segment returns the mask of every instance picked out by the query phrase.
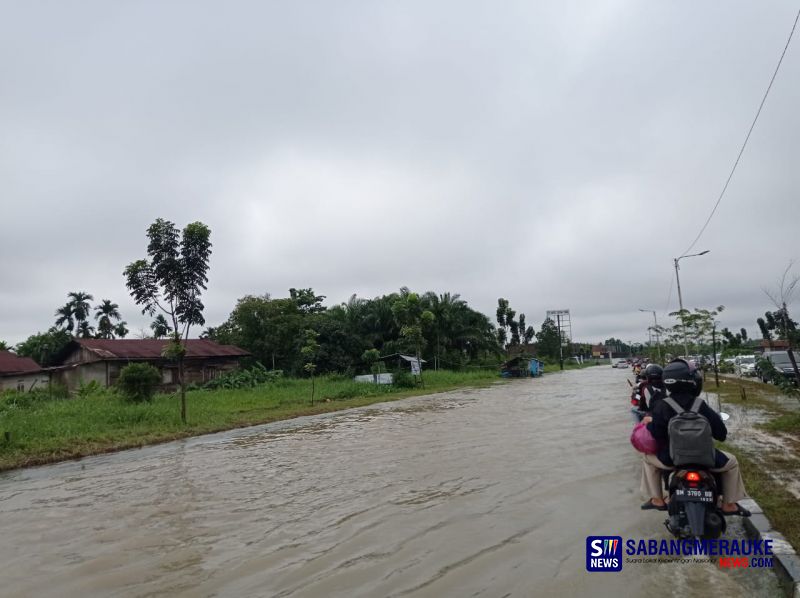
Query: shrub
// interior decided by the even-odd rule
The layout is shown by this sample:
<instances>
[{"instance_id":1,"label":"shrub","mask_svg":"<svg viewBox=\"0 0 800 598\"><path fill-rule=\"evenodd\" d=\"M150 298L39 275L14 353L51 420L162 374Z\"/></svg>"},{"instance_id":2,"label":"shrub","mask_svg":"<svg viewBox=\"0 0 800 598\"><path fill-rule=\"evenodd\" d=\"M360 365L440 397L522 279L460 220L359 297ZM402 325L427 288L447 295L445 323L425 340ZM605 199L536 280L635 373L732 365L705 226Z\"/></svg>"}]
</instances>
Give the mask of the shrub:
<instances>
[{"instance_id":1,"label":"shrub","mask_svg":"<svg viewBox=\"0 0 800 598\"><path fill-rule=\"evenodd\" d=\"M104 389L96 380L92 380L86 384L82 379L76 391L77 396L81 398L85 398L103 393Z\"/></svg>"},{"instance_id":2,"label":"shrub","mask_svg":"<svg viewBox=\"0 0 800 598\"><path fill-rule=\"evenodd\" d=\"M250 368L237 370L226 373L208 382L204 386L205 389L230 389L251 388L261 384L274 382L282 377L282 370L267 370L261 363L257 363Z\"/></svg>"},{"instance_id":3,"label":"shrub","mask_svg":"<svg viewBox=\"0 0 800 598\"><path fill-rule=\"evenodd\" d=\"M17 409L25 409L34 408L47 401L67 399L69 395L67 388L59 384L53 384L48 388L44 387L36 388L27 392L22 392L14 390L7 390L0 393L0 412Z\"/></svg>"},{"instance_id":4,"label":"shrub","mask_svg":"<svg viewBox=\"0 0 800 598\"><path fill-rule=\"evenodd\" d=\"M408 370L404 369L400 369L393 372L393 386L400 388L413 388L416 386L416 382L415 378Z\"/></svg>"},{"instance_id":5,"label":"shrub","mask_svg":"<svg viewBox=\"0 0 800 598\"><path fill-rule=\"evenodd\" d=\"M143 363L133 363L126 366L121 369L117 385L124 398L132 402L142 402L149 401L153 398L161 379L161 377L158 369L149 364Z\"/></svg>"}]
</instances>

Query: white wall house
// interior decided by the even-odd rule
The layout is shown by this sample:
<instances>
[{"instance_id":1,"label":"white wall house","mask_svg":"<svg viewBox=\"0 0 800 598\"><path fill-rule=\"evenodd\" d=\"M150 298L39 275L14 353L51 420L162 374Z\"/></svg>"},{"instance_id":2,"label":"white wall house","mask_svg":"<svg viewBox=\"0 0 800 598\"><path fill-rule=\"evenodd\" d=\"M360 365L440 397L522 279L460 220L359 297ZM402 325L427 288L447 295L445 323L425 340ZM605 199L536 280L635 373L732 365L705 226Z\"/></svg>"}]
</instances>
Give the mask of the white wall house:
<instances>
[{"instance_id":1,"label":"white wall house","mask_svg":"<svg viewBox=\"0 0 800 598\"><path fill-rule=\"evenodd\" d=\"M27 392L35 388L48 388L49 377L35 361L29 358L20 357L8 351L0 351L0 391L9 390L15 390Z\"/></svg>"}]
</instances>

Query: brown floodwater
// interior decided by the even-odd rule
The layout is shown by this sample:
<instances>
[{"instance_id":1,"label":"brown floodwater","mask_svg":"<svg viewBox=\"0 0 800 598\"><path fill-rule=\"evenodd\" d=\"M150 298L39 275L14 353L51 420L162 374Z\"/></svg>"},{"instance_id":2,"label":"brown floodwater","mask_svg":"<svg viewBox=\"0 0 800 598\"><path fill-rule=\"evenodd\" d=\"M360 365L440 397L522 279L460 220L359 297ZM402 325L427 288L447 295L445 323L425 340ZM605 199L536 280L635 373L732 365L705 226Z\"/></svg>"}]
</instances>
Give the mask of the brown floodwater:
<instances>
[{"instance_id":1,"label":"brown floodwater","mask_svg":"<svg viewBox=\"0 0 800 598\"><path fill-rule=\"evenodd\" d=\"M586 573L585 544L587 535L617 535L627 538L668 538L661 513L640 511L639 460L628 441L631 425L625 372L599 367L495 386L421 397L201 437L67 463L0 474L0 593L4 596L236 596L348 597L355 596L586 596L777 596L779 584L771 570L723 570L711 563L624 564L622 573ZM727 536L743 536L741 523L732 518Z\"/></svg>"}]
</instances>

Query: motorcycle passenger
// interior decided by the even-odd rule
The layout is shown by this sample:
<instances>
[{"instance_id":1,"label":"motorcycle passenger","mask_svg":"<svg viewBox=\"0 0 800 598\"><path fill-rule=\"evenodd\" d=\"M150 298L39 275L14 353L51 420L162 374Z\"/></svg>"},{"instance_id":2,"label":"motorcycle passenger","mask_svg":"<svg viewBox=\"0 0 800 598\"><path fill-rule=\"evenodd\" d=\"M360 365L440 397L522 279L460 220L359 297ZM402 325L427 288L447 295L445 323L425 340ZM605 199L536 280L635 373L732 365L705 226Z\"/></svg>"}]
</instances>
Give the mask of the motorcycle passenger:
<instances>
[{"instance_id":1,"label":"motorcycle passenger","mask_svg":"<svg viewBox=\"0 0 800 598\"><path fill-rule=\"evenodd\" d=\"M645 416L642 420L661 447L656 455L644 454L641 485L641 491L651 498L642 505L642 509L668 510L663 496L662 470L673 469L669 451L669 437L668 428L669 420L677 414L666 402L658 400L653 405L651 415ZM689 409L695 399L701 394L703 381L702 374L695 366L682 359L674 359L662 371L664 385L670 396L685 410ZM715 467L709 470L720 474L723 500L722 511L727 515L750 516L750 512L736 503L747 496L736 457L729 453L716 449L715 458ZM703 402L698 412L709 421L713 439L724 441L727 435L727 429L719 414Z\"/></svg>"},{"instance_id":2,"label":"motorcycle passenger","mask_svg":"<svg viewBox=\"0 0 800 598\"><path fill-rule=\"evenodd\" d=\"M663 368L656 364L651 363L644 369L643 376L643 381L640 385L639 392L639 410L646 412L652 412L656 402L665 396L666 391L663 382Z\"/></svg>"}]
</instances>

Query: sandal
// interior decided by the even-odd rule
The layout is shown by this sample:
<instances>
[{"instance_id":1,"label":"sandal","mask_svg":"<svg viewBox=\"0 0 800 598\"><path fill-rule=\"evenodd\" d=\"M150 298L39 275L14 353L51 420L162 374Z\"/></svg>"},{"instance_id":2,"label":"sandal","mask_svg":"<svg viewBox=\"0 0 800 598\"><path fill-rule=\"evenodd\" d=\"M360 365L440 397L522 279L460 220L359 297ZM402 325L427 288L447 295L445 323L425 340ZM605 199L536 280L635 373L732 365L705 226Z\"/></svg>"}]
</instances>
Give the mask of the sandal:
<instances>
[{"instance_id":1,"label":"sandal","mask_svg":"<svg viewBox=\"0 0 800 598\"><path fill-rule=\"evenodd\" d=\"M650 499L641 505L641 510L648 510L667 511L669 507L665 504L660 506L653 504Z\"/></svg>"},{"instance_id":2,"label":"sandal","mask_svg":"<svg viewBox=\"0 0 800 598\"><path fill-rule=\"evenodd\" d=\"M720 509L725 516L736 516L749 517L751 516L751 512L737 503L736 502L737 511L725 511L724 509Z\"/></svg>"}]
</instances>

